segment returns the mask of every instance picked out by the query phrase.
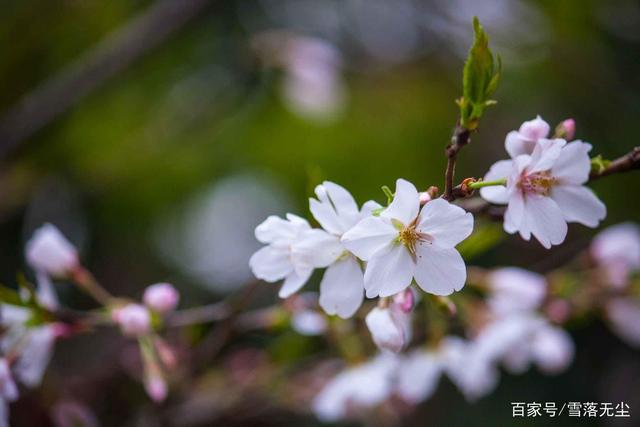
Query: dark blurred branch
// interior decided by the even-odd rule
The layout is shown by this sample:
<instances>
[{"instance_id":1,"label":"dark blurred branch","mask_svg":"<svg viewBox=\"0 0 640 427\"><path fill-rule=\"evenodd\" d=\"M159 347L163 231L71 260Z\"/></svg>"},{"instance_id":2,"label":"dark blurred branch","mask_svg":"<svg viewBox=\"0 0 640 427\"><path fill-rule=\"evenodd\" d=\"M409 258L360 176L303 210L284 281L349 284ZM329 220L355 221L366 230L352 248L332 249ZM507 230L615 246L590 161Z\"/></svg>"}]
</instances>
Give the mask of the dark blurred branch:
<instances>
[{"instance_id":1,"label":"dark blurred branch","mask_svg":"<svg viewBox=\"0 0 640 427\"><path fill-rule=\"evenodd\" d=\"M640 146L634 147L632 151L623 156L611 161L607 167L599 171L592 171L588 180L592 181L608 175L630 171L636 169L640 169Z\"/></svg>"},{"instance_id":2,"label":"dark blurred branch","mask_svg":"<svg viewBox=\"0 0 640 427\"><path fill-rule=\"evenodd\" d=\"M213 0L159 0L150 7L121 28L108 36L86 54L25 96L0 118L0 159L4 158L17 148L24 141L76 104L86 96L101 86L109 79L125 69L146 52L157 46L206 7Z\"/></svg>"}]
</instances>

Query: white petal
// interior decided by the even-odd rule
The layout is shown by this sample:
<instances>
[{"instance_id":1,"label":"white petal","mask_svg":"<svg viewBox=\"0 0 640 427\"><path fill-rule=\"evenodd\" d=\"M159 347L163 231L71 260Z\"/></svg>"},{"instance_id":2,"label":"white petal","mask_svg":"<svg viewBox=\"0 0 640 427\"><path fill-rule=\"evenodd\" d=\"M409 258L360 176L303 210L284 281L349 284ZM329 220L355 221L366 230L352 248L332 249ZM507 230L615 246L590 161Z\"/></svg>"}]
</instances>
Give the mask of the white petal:
<instances>
[{"instance_id":1,"label":"white petal","mask_svg":"<svg viewBox=\"0 0 640 427\"><path fill-rule=\"evenodd\" d=\"M577 222L589 227L597 227L600 221L606 217L606 207L589 188L579 185L559 185L552 188L551 196L560 208L564 217L567 222Z\"/></svg>"},{"instance_id":2,"label":"white petal","mask_svg":"<svg viewBox=\"0 0 640 427\"><path fill-rule=\"evenodd\" d=\"M509 177L513 173L514 164L512 160L502 160L493 164L485 176L483 181L492 181ZM507 204L509 194L505 186L492 186L488 187L484 187L480 189L480 196L491 203L503 204Z\"/></svg>"},{"instance_id":3,"label":"white petal","mask_svg":"<svg viewBox=\"0 0 640 427\"><path fill-rule=\"evenodd\" d=\"M39 303L43 306L50 310L55 310L59 308L59 303L57 295L55 289L51 280L47 274L43 272L36 272L37 290L37 298Z\"/></svg>"},{"instance_id":4,"label":"white petal","mask_svg":"<svg viewBox=\"0 0 640 427\"><path fill-rule=\"evenodd\" d=\"M535 310L539 308L546 294L547 284L544 276L520 268L512 267L507 267L494 270L489 274L487 278L491 291L488 302L492 312L498 315L503 315L521 311L526 311Z\"/></svg>"},{"instance_id":5,"label":"white petal","mask_svg":"<svg viewBox=\"0 0 640 427\"><path fill-rule=\"evenodd\" d=\"M288 275L293 269L289 256L289 252L285 250L273 248L270 246L265 246L252 255L249 262L250 267L254 275L258 278L269 282L273 282L281 279Z\"/></svg>"},{"instance_id":6,"label":"white petal","mask_svg":"<svg viewBox=\"0 0 640 427\"><path fill-rule=\"evenodd\" d=\"M524 138L516 131L512 131L507 134L505 141L505 148L511 158L515 158L519 155L524 155L522 154L530 155L532 152L535 145L535 141L528 140Z\"/></svg>"},{"instance_id":7,"label":"white petal","mask_svg":"<svg viewBox=\"0 0 640 427\"><path fill-rule=\"evenodd\" d=\"M354 257L350 256L340 260L328 267L320 284L320 292L319 303L326 313L333 315L336 314L342 318L349 318L355 313L362 303L364 292L364 279L362 270L357 260Z\"/></svg>"},{"instance_id":8,"label":"white petal","mask_svg":"<svg viewBox=\"0 0 640 427\"><path fill-rule=\"evenodd\" d=\"M359 218L360 220L372 215L373 211L381 208L382 207L378 202L371 200L364 203L360 211Z\"/></svg>"},{"instance_id":9,"label":"white petal","mask_svg":"<svg viewBox=\"0 0 640 427\"><path fill-rule=\"evenodd\" d=\"M273 215L269 217L255 228L255 235L258 240L263 243L267 243L286 244L294 238L300 230L310 228L308 224L305 220L294 215L288 214L287 217L291 219L289 221Z\"/></svg>"},{"instance_id":10,"label":"white petal","mask_svg":"<svg viewBox=\"0 0 640 427\"><path fill-rule=\"evenodd\" d=\"M378 251L395 239L399 232L385 219L378 217L367 217L357 224L342 236L341 241L346 248L362 260L368 260Z\"/></svg>"},{"instance_id":11,"label":"white petal","mask_svg":"<svg viewBox=\"0 0 640 427\"><path fill-rule=\"evenodd\" d=\"M398 220L404 224L408 224L416 218L419 208L419 195L414 185L408 181L399 178L396 182L396 189L392 203L380 214L386 218Z\"/></svg>"},{"instance_id":12,"label":"white petal","mask_svg":"<svg viewBox=\"0 0 640 427\"><path fill-rule=\"evenodd\" d=\"M542 139L537 142L531 157L531 162L528 168L528 173L540 172L550 170L560 155L562 149L566 143L566 141L562 139Z\"/></svg>"},{"instance_id":13,"label":"white petal","mask_svg":"<svg viewBox=\"0 0 640 427\"><path fill-rule=\"evenodd\" d=\"M427 203L423 208L420 214L419 223L417 227L418 231L428 234L433 237L433 244L445 248L453 247L469 236L473 230L473 216L459 207L450 203L444 199L438 198Z\"/></svg>"},{"instance_id":14,"label":"white petal","mask_svg":"<svg viewBox=\"0 0 640 427\"><path fill-rule=\"evenodd\" d=\"M346 189L341 186L329 181L325 181L323 185L327 192L327 193L339 216L352 216L358 214L358 207L353 197Z\"/></svg>"},{"instance_id":15,"label":"white petal","mask_svg":"<svg viewBox=\"0 0 640 427\"><path fill-rule=\"evenodd\" d=\"M563 147L559 156L552 168L552 175L563 184L574 184L578 185L587 182L591 168L591 161L588 154L592 147L590 144L578 140L570 143Z\"/></svg>"},{"instance_id":16,"label":"white petal","mask_svg":"<svg viewBox=\"0 0 640 427\"><path fill-rule=\"evenodd\" d=\"M640 300L629 298L616 298L608 302L606 306L607 317L614 332L622 339L630 345L636 348L640 348L640 314Z\"/></svg>"},{"instance_id":17,"label":"white petal","mask_svg":"<svg viewBox=\"0 0 640 427\"><path fill-rule=\"evenodd\" d=\"M313 271L314 270L310 268L305 270L299 271L293 271L286 277L284 282L279 292L279 298L286 298L290 296L296 292L303 287L310 277Z\"/></svg>"},{"instance_id":18,"label":"white petal","mask_svg":"<svg viewBox=\"0 0 640 427\"><path fill-rule=\"evenodd\" d=\"M466 279L466 268L463 259L457 250L452 248L441 248L434 245L422 245L417 250L417 263L415 271L415 279L418 284L425 292L437 295L449 295L455 291L459 291L464 286Z\"/></svg>"},{"instance_id":19,"label":"white petal","mask_svg":"<svg viewBox=\"0 0 640 427\"><path fill-rule=\"evenodd\" d=\"M555 374L563 371L570 365L573 360L574 354L574 345L568 333L562 329L546 325L537 331L531 343L532 357L540 370L548 374Z\"/></svg>"},{"instance_id":20,"label":"white petal","mask_svg":"<svg viewBox=\"0 0 640 427\"><path fill-rule=\"evenodd\" d=\"M52 351L55 337L52 327L48 326L29 329L28 337L20 355L14 367L15 376L21 382L29 387L35 387L39 385L52 355Z\"/></svg>"},{"instance_id":21,"label":"white petal","mask_svg":"<svg viewBox=\"0 0 640 427\"><path fill-rule=\"evenodd\" d=\"M524 201L524 197L520 191L515 191L511 196L506 210L504 216L504 230L508 233L512 234L519 231L525 240L529 240L530 234L526 225L523 228L523 223L525 220Z\"/></svg>"},{"instance_id":22,"label":"white petal","mask_svg":"<svg viewBox=\"0 0 640 427\"><path fill-rule=\"evenodd\" d=\"M326 267L335 261L345 251L338 237L320 229L311 229L302 233L296 241L292 244L291 249L293 264L295 269L311 267L320 268Z\"/></svg>"},{"instance_id":23,"label":"white petal","mask_svg":"<svg viewBox=\"0 0 640 427\"><path fill-rule=\"evenodd\" d=\"M415 351L399 364L398 370L397 389L399 394L402 398L410 403L418 403L426 400L435 392L442 371L442 367L438 358L432 353L421 351Z\"/></svg>"},{"instance_id":24,"label":"white petal","mask_svg":"<svg viewBox=\"0 0 640 427\"><path fill-rule=\"evenodd\" d=\"M325 230L332 234L339 235L343 233L343 230L336 213L330 203L323 203L315 199L311 198L309 200L309 207L313 216L323 228Z\"/></svg>"},{"instance_id":25,"label":"white petal","mask_svg":"<svg viewBox=\"0 0 640 427\"><path fill-rule=\"evenodd\" d=\"M640 269L640 228L637 224L630 222L626 222L609 227L599 233L593 240L591 247L591 252L594 258L601 264L607 267L612 263L616 262L620 263L620 267L631 269Z\"/></svg>"},{"instance_id":26,"label":"white petal","mask_svg":"<svg viewBox=\"0 0 640 427\"><path fill-rule=\"evenodd\" d=\"M411 284L411 280L413 276L415 265L408 250L402 244L392 243L386 246L375 254L369 261L366 268L364 279L366 294L369 299L378 296L384 297L393 295L403 290Z\"/></svg>"},{"instance_id":27,"label":"white petal","mask_svg":"<svg viewBox=\"0 0 640 427\"><path fill-rule=\"evenodd\" d=\"M550 128L549 124L538 115L535 119L529 121L525 121L519 128L519 134L523 137L529 140L535 141L542 138L546 138L549 134Z\"/></svg>"},{"instance_id":28,"label":"white petal","mask_svg":"<svg viewBox=\"0 0 640 427\"><path fill-rule=\"evenodd\" d=\"M324 229L333 234L340 235L353 226L358 219L359 213L356 202L348 191L342 187L326 180L322 185L317 186L315 190L318 200L310 199L310 209L312 213Z\"/></svg>"},{"instance_id":29,"label":"white petal","mask_svg":"<svg viewBox=\"0 0 640 427\"><path fill-rule=\"evenodd\" d=\"M525 210L526 220L530 227L532 233L540 242L545 248L549 249L552 245L556 245L563 242L567 233L567 224L560 208L551 198L542 196L528 196L525 201Z\"/></svg>"},{"instance_id":30,"label":"white petal","mask_svg":"<svg viewBox=\"0 0 640 427\"><path fill-rule=\"evenodd\" d=\"M9 424L9 406L8 402L4 399L0 397L0 427L10 427Z\"/></svg>"}]
</instances>

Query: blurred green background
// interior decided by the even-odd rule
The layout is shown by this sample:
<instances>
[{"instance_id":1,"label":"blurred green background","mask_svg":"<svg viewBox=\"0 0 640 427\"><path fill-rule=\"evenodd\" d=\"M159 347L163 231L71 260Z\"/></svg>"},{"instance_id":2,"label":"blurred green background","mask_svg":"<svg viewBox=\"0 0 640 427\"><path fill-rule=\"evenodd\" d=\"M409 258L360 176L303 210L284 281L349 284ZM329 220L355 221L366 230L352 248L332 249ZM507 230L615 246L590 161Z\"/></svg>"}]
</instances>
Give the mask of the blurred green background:
<instances>
[{"instance_id":1,"label":"blurred green background","mask_svg":"<svg viewBox=\"0 0 640 427\"><path fill-rule=\"evenodd\" d=\"M461 154L456 177L482 176L493 162L506 157L503 147L505 134L540 113L552 126L569 116L577 121L577 138L593 143L593 153L612 159L636 146L640 99L640 5L632 1L370 0L205 1L191 20L19 144L4 160L0 172L0 280L13 284L16 270L25 270L21 248L33 229L47 220L56 224L81 248L86 263L112 292L137 297L144 286L163 279L175 283L182 290L184 307L213 301L250 280L246 262L256 246L251 229L268 214L289 211L308 217L307 200L314 186L326 178L350 188L358 201L384 198L380 188L404 176L423 190L432 184L443 188L444 149L456 119L463 57L471 39L471 17L477 14L489 33L493 51L504 56L503 80L473 142ZM154 2L129 0L3 0L0 18L0 111L9 111L23 97L96 48L96 44L154 6ZM555 400L632 401L629 386L640 409L638 354L618 342L596 320L576 329L578 356L571 371L559 377L505 376L497 392L471 407L449 386L405 422L414 425L512 425L509 401ZM341 54L341 65L335 69L343 100L338 112L327 118L304 114L286 100L287 67L255 41L273 29L289 37L316 37L330 42ZM586 246L593 230L572 224L567 243L551 252L513 237L468 262L486 266L516 264L543 271L559 266ZM640 174L627 174L600 180L593 187L608 208L607 224L640 219ZM145 397L118 398L116 404L94 396L90 403L105 425L142 425L135 416ZM56 397L51 385L15 406L15 425L40 425L28 417ZM74 374L74 348L88 349L87 343L63 344L54 364L53 385ZM249 422L267 425L313 425L313 416L271 416ZM614 420L562 418L557 425L599 425ZM82 308L91 304L61 284L62 298ZM122 390L136 386L119 376L124 385L111 385L105 390ZM276 287L265 286L268 299L276 299ZM276 38L275 49L286 49L287 43ZM542 425L529 419L516 425Z\"/></svg>"}]
</instances>

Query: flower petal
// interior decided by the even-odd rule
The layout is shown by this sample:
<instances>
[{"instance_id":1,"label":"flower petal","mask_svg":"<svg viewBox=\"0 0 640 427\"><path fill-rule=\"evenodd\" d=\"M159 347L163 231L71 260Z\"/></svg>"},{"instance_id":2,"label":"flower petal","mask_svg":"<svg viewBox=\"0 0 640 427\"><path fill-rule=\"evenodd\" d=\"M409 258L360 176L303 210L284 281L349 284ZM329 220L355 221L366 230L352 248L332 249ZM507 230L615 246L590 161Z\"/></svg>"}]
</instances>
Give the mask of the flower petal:
<instances>
[{"instance_id":1,"label":"flower petal","mask_svg":"<svg viewBox=\"0 0 640 427\"><path fill-rule=\"evenodd\" d=\"M432 245L425 245L417 247L417 262L415 270L415 279L417 283L425 292L441 296L449 295L455 291L459 291L464 286L466 279L466 268L463 259L457 250L452 248L443 248Z\"/></svg>"},{"instance_id":2,"label":"flower petal","mask_svg":"<svg viewBox=\"0 0 640 427\"><path fill-rule=\"evenodd\" d=\"M344 251L344 249L338 237L320 229L312 229L304 232L300 235L298 240L291 245L291 254L294 266L297 270L300 265L303 269L307 267L323 268L333 263Z\"/></svg>"},{"instance_id":3,"label":"flower petal","mask_svg":"<svg viewBox=\"0 0 640 427\"><path fill-rule=\"evenodd\" d=\"M367 265L364 277L365 288L367 297L372 298L378 296L384 297L393 295L403 290L410 285L413 276L415 265L408 250L402 244L390 243L372 256Z\"/></svg>"},{"instance_id":4,"label":"flower petal","mask_svg":"<svg viewBox=\"0 0 640 427\"><path fill-rule=\"evenodd\" d=\"M312 267L307 269L301 269L297 271L293 271L286 277L284 282L279 292L279 298L286 298L290 296L296 292L303 287L310 277L313 271Z\"/></svg>"},{"instance_id":5,"label":"flower petal","mask_svg":"<svg viewBox=\"0 0 640 427\"><path fill-rule=\"evenodd\" d=\"M414 351L398 366L398 374L397 387L399 395L405 400L411 403L418 403L427 400L435 391L443 369L439 360L434 354L423 351Z\"/></svg>"},{"instance_id":6,"label":"flower petal","mask_svg":"<svg viewBox=\"0 0 640 427\"><path fill-rule=\"evenodd\" d=\"M505 141L505 148L511 158L515 158L519 155L524 155L522 154L530 155L535 145L535 141L527 140L520 135L518 131L512 131L507 134Z\"/></svg>"},{"instance_id":7,"label":"flower petal","mask_svg":"<svg viewBox=\"0 0 640 427\"><path fill-rule=\"evenodd\" d=\"M258 240L263 243L282 243L284 244L294 238L300 229L310 228L308 223L305 220L294 215L288 214L288 218L290 217L293 221L283 219L274 215L270 216L255 228L255 235Z\"/></svg>"},{"instance_id":8,"label":"flower petal","mask_svg":"<svg viewBox=\"0 0 640 427\"><path fill-rule=\"evenodd\" d=\"M524 139L535 141L542 138L546 138L549 134L550 128L549 124L538 115L535 119L529 121L525 121L519 128L519 133Z\"/></svg>"},{"instance_id":9,"label":"flower petal","mask_svg":"<svg viewBox=\"0 0 640 427\"><path fill-rule=\"evenodd\" d=\"M577 185L560 185L553 188L551 194L552 199L557 203L561 210L566 221L569 222L577 222L592 228L597 227L600 221L606 217L606 207L588 187Z\"/></svg>"},{"instance_id":10,"label":"flower petal","mask_svg":"<svg viewBox=\"0 0 640 427\"><path fill-rule=\"evenodd\" d=\"M528 196L525 201L525 219L530 228L531 232L545 248L549 249L552 245L556 245L563 242L567 233L567 224L564 218L562 211L556 202L549 197L539 196Z\"/></svg>"},{"instance_id":11,"label":"flower petal","mask_svg":"<svg viewBox=\"0 0 640 427\"><path fill-rule=\"evenodd\" d=\"M293 266L290 261L288 251L281 249L274 248L270 246L265 246L253 254L249 262L250 267L254 275L258 278L269 282L273 282L281 279L288 275L293 270Z\"/></svg>"},{"instance_id":12,"label":"flower petal","mask_svg":"<svg viewBox=\"0 0 640 427\"><path fill-rule=\"evenodd\" d=\"M319 303L326 313L333 315L336 314L342 318L349 318L356 312L362 303L364 291L364 278L362 270L357 260L354 257L350 256L340 260L328 267L320 284L320 290Z\"/></svg>"},{"instance_id":13,"label":"flower petal","mask_svg":"<svg viewBox=\"0 0 640 427\"><path fill-rule=\"evenodd\" d=\"M523 228L523 221L525 220L524 203L524 197L520 191L514 191L510 199L504 215L504 230L508 233L512 234L519 231L522 236L525 240L529 240L530 236L530 233L526 227Z\"/></svg>"},{"instance_id":14,"label":"flower petal","mask_svg":"<svg viewBox=\"0 0 640 427\"><path fill-rule=\"evenodd\" d=\"M398 235L398 231L385 219L378 217L367 217L357 224L342 236L341 241L346 248L362 260L368 260L378 251L393 240Z\"/></svg>"},{"instance_id":15,"label":"flower petal","mask_svg":"<svg viewBox=\"0 0 640 427\"><path fill-rule=\"evenodd\" d=\"M310 199L310 209L312 213L325 230L333 234L340 235L346 231L356 223L359 216L359 212L355 201L351 194L344 188L332 182L326 181L321 185L318 185L315 190L318 200Z\"/></svg>"},{"instance_id":16,"label":"flower petal","mask_svg":"<svg viewBox=\"0 0 640 427\"><path fill-rule=\"evenodd\" d=\"M552 168L552 175L563 184L574 184L578 185L587 182L591 168L591 161L588 154L592 147L590 144L578 140L570 143L563 147L559 156Z\"/></svg>"},{"instance_id":17,"label":"flower petal","mask_svg":"<svg viewBox=\"0 0 640 427\"><path fill-rule=\"evenodd\" d=\"M528 173L532 173L550 170L560 155L562 149L565 145L566 141L562 139L539 139L536 145L531 156L531 162L528 168Z\"/></svg>"},{"instance_id":18,"label":"flower petal","mask_svg":"<svg viewBox=\"0 0 640 427\"><path fill-rule=\"evenodd\" d=\"M427 203L421 211L417 230L433 237L433 244L445 248L453 247L469 236L473 230L473 215L454 205L443 199L439 198Z\"/></svg>"},{"instance_id":19,"label":"flower petal","mask_svg":"<svg viewBox=\"0 0 640 427\"><path fill-rule=\"evenodd\" d=\"M398 179L396 182L396 191L392 202L381 214L381 216L390 219L394 219L398 220L404 224L408 224L416 218L419 208L419 195L415 186L411 183L403 179Z\"/></svg>"},{"instance_id":20,"label":"flower petal","mask_svg":"<svg viewBox=\"0 0 640 427\"><path fill-rule=\"evenodd\" d=\"M502 160L493 164L485 176L483 181L492 181L504 178L507 178L512 174L514 165L513 160ZM491 186L489 187L484 187L480 189L480 196L491 203L506 204L508 201L509 192L505 186Z\"/></svg>"}]
</instances>

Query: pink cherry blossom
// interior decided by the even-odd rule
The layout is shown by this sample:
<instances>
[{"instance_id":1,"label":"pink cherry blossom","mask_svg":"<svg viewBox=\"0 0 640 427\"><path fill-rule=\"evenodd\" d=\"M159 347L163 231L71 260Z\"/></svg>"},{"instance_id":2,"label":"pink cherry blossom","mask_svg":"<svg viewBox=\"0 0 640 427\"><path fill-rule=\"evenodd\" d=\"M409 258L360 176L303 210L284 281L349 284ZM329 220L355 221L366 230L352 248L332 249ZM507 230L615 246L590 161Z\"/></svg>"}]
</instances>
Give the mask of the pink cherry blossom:
<instances>
[{"instance_id":1,"label":"pink cherry blossom","mask_svg":"<svg viewBox=\"0 0 640 427\"><path fill-rule=\"evenodd\" d=\"M508 205L504 217L504 230L512 234L518 231L523 239L530 240L532 234L546 248L562 243L567 235L567 222L577 222L590 227L595 227L606 215L606 207L585 184L588 180L591 165L588 153L591 149L591 145L580 141L574 141L568 144L562 139L549 140L543 139L537 141L532 155L521 154L511 160L503 160L494 164L485 177L486 182L506 178L507 186L494 186L481 188L480 195L489 202Z\"/></svg>"},{"instance_id":2,"label":"pink cherry blossom","mask_svg":"<svg viewBox=\"0 0 640 427\"><path fill-rule=\"evenodd\" d=\"M532 154L533 151L538 140L547 138L550 131L550 125L538 115L535 119L523 123L518 131L512 131L506 136L505 145L506 150L512 158L514 158L522 154Z\"/></svg>"}]
</instances>

